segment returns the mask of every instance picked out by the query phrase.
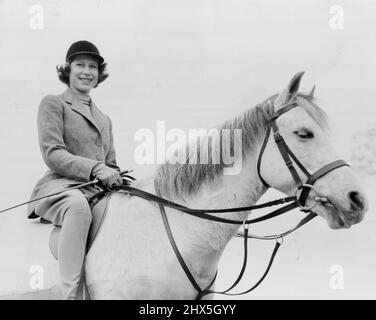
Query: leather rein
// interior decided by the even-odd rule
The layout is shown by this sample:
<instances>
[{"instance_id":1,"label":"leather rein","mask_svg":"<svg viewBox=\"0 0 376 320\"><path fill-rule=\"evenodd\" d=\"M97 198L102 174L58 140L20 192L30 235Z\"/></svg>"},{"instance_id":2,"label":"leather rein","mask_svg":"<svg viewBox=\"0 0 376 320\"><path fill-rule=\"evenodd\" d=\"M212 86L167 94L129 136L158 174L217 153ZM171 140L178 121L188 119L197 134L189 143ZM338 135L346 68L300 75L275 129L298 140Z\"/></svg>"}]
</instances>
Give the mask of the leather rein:
<instances>
[{"instance_id":1,"label":"leather rein","mask_svg":"<svg viewBox=\"0 0 376 320\"><path fill-rule=\"evenodd\" d=\"M328 203L327 197L319 197L317 192L313 185L317 180L332 171L343 166L349 166L344 160L338 160L330 163L324 166L312 174L304 167L287 145L280 133L276 120L283 114L298 106L297 102L293 101L283 106L269 118L267 131L261 148L257 163L257 170L260 180L266 188L271 187L262 177L260 172L262 157L268 142L271 131L273 131L273 136L282 157L292 176L297 188L295 195L252 206L221 209L192 209L162 198L158 185L155 180L155 187L157 196L129 186L121 186L114 189L117 190L123 190L130 194L158 203L161 215L170 243L181 266L190 282L197 292L196 300L199 300L208 294L241 295L248 293L255 289L266 277L271 267L280 246L283 242L283 237L293 232L318 215L311 210L316 206L318 202ZM180 252L176 243L165 211L165 207L181 211L193 216L222 223L236 224L243 225L244 230L243 234L239 233L235 236L242 236L244 239L244 255L242 267L238 276L233 284L227 289L223 291L210 290L216 279L217 275L217 270L212 280L203 290L195 279ZM246 269L247 264L248 238L267 240L277 240L265 271L259 280L248 290L238 293L230 293L229 291L236 287L242 278ZM248 233L249 225L276 217L295 208L308 213L296 226L289 230L280 234L275 235L261 236L252 235ZM211 215L213 213L240 212L268 207L289 202L290 203L261 217L243 221L237 220L233 220ZM294 162L298 166L307 177L306 183L302 182L294 166ZM306 206L306 201L311 190L315 192L314 202L311 206ZM298 191L301 192L298 198Z\"/></svg>"}]
</instances>

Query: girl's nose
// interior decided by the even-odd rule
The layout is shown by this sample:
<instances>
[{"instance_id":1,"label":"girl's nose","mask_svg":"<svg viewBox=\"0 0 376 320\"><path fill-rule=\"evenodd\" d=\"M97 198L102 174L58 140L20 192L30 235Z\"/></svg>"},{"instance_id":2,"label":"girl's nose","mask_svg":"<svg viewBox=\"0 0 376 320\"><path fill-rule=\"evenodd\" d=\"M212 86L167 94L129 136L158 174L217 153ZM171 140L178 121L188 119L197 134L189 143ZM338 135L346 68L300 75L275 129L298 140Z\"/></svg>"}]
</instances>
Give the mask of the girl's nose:
<instances>
[{"instance_id":1,"label":"girl's nose","mask_svg":"<svg viewBox=\"0 0 376 320\"><path fill-rule=\"evenodd\" d=\"M90 74L90 70L89 66L85 66L83 70L83 73L86 74Z\"/></svg>"}]
</instances>

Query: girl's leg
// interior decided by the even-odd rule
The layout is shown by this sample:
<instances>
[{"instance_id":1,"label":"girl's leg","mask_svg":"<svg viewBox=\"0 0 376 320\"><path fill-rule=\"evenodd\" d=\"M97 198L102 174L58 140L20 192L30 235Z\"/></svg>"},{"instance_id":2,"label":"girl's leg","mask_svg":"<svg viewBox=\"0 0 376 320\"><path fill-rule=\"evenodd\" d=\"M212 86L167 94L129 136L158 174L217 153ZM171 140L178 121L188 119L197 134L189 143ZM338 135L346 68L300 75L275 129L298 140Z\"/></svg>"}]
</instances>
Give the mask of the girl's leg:
<instances>
[{"instance_id":1,"label":"girl's leg","mask_svg":"<svg viewBox=\"0 0 376 320\"><path fill-rule=\"evenodd\" d=\"M75 299L80 281L84 262L88 233L92 219L91 210L87 200L84 194L80 192L73 192L62 200L65 211L59 239L58 258L62 288L63 299Z\"/></svg>"}]
</instances>

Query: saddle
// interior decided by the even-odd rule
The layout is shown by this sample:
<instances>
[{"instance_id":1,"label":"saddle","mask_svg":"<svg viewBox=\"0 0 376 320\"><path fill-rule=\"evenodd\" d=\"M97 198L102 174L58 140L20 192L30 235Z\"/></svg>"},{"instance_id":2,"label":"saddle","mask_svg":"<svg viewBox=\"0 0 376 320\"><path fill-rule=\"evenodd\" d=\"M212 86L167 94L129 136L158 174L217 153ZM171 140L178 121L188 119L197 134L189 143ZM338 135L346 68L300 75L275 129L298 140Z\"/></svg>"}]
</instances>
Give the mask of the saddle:
<instances>
[{"instance_id":1,"label":"saddle","mask_svg":"<svg viewBox=\"0 0 376 320\"><path fill-rule=\"evenodd\" d=\"M86 245L86 253L88 252L99 230L107 210L110 197L110 193L106 191L100 191L92 197L89 201L92 213L92 220L90 228ZM50 251L56 260L58 260L58 247L61 227L55 226L50 235L49 242ZM48 222L41 217L41 223L46 223Z\"/></svg>"}]
</instances>

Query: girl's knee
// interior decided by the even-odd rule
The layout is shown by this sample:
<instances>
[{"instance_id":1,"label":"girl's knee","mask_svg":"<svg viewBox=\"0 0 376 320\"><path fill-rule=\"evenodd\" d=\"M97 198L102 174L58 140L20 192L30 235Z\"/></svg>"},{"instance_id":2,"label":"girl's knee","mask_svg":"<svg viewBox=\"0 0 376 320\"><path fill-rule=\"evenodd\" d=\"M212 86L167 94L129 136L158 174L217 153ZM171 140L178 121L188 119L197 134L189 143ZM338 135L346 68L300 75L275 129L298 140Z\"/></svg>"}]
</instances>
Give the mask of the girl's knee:
<instances>
[{"instance_id":1,"label":"girl's knee","mask_svg":"<svg viewBox=\"0 0 376 320\"><path fill-rule=\"evenodd\" d=\"M92 219L91 210L91 209L87 200L84 195L79 195L75 196L72 196L67 200L68 204L68 210L66 210L73 213L74 215L83 217L83 218L91 220Z\"/></svg>"}]
</instances>

